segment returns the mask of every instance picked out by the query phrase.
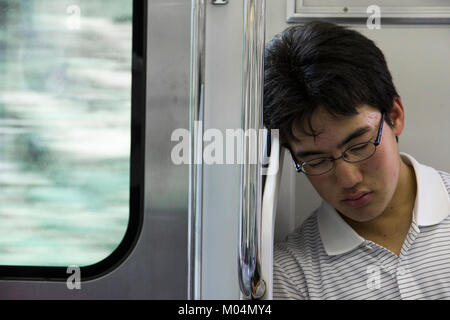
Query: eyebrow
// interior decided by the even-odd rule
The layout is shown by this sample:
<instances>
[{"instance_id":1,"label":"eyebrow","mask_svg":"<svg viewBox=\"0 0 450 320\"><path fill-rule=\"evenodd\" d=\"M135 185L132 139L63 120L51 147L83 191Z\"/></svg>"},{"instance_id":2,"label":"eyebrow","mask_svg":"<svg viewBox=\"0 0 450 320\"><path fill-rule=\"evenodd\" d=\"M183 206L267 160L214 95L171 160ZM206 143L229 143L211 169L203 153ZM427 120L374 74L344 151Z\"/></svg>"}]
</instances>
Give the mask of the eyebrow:
<instances>
[{"instance_id":1,"label":"eyebrow","mask_svg":"<svg viewBox=\"0 0 450 320\"><path fill-rule=\"evenodd\" d=\"M352 140L359 137L372 130L372 128L368 126L366 126L357 129L347 136L342 142L338 144L337 148L341 148L344 146ZM316 151L310 150L312 151L303 151L295 153L295 156L300 158L312 155L326 154L326 152L322 151Z\"/></svg>"}]
</instances>

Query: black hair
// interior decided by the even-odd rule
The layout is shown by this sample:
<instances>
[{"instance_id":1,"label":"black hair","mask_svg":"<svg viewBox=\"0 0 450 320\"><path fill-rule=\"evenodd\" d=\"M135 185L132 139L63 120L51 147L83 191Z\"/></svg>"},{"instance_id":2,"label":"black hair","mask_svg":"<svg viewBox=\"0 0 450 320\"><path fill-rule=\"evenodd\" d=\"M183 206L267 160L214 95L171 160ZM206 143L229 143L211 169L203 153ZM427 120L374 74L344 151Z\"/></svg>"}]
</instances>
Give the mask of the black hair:
<instances>
[{"instance_id":1,"label":"black hair","mask_svg":"<svg viewBox=\"0 0 450 320\"><path fill-rule=\"evenodd\" d=\"M358 115L357 107L366 104L386 113L386 122L392 126L389 114L393 105L393 99L399 96L394 85L383 54L373 41L353 30L327 22L315 21L301 25L296 25L288 28L274 38L266 45L264 67L264 125L270 129L276 128L280 130L281 142L286 145L288 139L293 138L292 127L294 120L299 120L304 126L305 134L316 135L311 124L311 117L318 108L322 107L332 115Z\"/></svg>"}]
</instances>

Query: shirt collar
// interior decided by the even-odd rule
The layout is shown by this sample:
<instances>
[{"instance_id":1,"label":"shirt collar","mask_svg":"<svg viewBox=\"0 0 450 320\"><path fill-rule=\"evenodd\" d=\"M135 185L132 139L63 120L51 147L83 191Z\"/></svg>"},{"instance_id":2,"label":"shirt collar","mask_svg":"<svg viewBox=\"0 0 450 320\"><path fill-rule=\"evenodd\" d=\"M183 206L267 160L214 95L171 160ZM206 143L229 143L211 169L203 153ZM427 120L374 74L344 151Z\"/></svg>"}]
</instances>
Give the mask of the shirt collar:
<instances>
[{"instance_id":1,"label":"shirt collar","mask_svg":"<svg viewBox=\"0 0 450 320\"><path fill-rule=\"evenodd\" d=\"M413 220L419 226L428 226L438 224L448 216L450 212L450 202L447 190L438 172L433 168L420 164L411 156L405 153L401 153L402 160L413 167L415 172L417 183L417 190L415 203L413 211ZM331 205L324 201L319 208L317 216L319 231L325 250L328 255L337 255L345 253L357 247L363 243L365 239L357 234L342 218Z\"/></svg>"}]
</instances>

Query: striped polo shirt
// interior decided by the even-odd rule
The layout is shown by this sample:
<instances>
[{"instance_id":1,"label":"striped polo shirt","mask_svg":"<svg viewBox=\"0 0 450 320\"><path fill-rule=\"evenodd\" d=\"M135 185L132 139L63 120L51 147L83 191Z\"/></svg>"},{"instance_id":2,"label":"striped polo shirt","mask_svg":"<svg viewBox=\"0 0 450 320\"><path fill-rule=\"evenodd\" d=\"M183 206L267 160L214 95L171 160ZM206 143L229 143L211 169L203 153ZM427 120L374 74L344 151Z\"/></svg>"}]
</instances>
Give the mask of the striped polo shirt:
<instances>
[{"instance_id":1,"label":"striped polo shirt","mask_svg":"<svg viewBox=\"0 0 450 320\"><path fill-rule=\"evenodd\" d=\"M419 163L409 155L401 153L403 161L413 166L417 181L417 190L411 226L398 256L381 246L358 235L326 201L297 229L282 242L274 246L273 289L273 299L450 299L450 175Z\"/></svg>"}]
</instances>

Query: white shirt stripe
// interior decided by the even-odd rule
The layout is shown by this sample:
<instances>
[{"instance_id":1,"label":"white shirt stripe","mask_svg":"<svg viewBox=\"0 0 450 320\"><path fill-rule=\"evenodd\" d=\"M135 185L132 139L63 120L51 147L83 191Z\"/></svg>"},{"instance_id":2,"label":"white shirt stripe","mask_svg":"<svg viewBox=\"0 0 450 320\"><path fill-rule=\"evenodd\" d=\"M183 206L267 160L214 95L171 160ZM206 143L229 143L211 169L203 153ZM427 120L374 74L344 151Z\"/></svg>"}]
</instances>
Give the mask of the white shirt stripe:
<instances>
[{"instance_id":1,"label":"white shirt stripe","mask_svg":"<svg viewBox=\"0 0 450 320\"><path fill-rule=\"evenodd\" d=\"M403 160L413 166L417 180L417 192L413 215L413 221L399 256L373 242L360 237L339 215L326 201L305 221L303 225L274 247L273 294L274 299L450 299L450 175L420 164L410 155L402 153Z\"/></svg>"}]
</instances>

